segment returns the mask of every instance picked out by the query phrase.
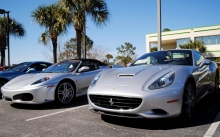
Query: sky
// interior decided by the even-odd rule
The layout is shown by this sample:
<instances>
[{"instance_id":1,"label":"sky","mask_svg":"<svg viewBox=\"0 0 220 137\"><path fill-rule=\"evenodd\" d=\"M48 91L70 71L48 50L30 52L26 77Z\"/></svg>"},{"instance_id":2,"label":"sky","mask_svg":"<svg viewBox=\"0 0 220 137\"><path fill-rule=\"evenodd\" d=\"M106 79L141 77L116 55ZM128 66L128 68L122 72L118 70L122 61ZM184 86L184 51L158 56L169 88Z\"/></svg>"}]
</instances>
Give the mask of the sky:
<instances>
[{"instance_id":1,"label":"sky","mask_svg":"<svg viewBox=\"0 0 220 137\"><path fill-rule=\"evenodd\" d=\"M113 55L113 57L117 57L117 52L116 48L127 42L131 43L136 48L135 53L140 56L146 53L146 34L153 33L157 33L158 29L157 16L157 0L104 0L107 4L110 15L110 19L104 27L98 27L92 22L90 17L87 17L87 28L86 33L94 42L94 46L101 46L108 49L108 53ZM59 0L1 0L0 4L0 8L10 12L10 17L15 19L18 22L22 24L26 31L26 36L23 38L18 38L10 37L10 61L11 65L20 63L26 61L34 61L39 60L46 61L50 61L45 55L45 53L52 55L52 53L48 47L38 42L38 38L45 30L45 28L41 28L37 23L33 23L33 19L31 16L31 12L37 9L38 6L56 3ZM198 27L208 26L220 24L220 0L161 0L161 30L168 28L171 30L177 30ZM75 38L75 31L73 27L70 27L65 35L59 36L58 42L61 46L71 38ZM8 62L7 49L6 51L6 66Z\"/></svg>"}]
</instances>

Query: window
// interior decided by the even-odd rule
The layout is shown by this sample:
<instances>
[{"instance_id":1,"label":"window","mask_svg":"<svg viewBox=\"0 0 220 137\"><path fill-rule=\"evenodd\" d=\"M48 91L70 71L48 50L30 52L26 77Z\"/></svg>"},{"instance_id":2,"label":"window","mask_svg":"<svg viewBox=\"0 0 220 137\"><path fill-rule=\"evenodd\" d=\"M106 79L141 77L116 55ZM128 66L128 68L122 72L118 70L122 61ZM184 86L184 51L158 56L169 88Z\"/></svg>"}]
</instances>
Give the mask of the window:
<instances>
[{"instance_id":1,"label":"window","mask_svg":"<svg viewBox=\"0 0 220 137\"><path fill-rule=\"evenodd\" d=\"M179 39L175 42L177 43L176 47L179 48L180 45L182 45L186 44L190 42L190 38L185 38L183 39Z\"/></svg>"},{"instance_id":2,"label":"window","mask_svg":"<svg viewBox=\"0 0 220 137\"><path fill-rule=\"evenodd\" d=\"M218 36L216 36L217 45L218 44L220 44L220 35Z\"/></svg>"},{"instance_id":3,"label":"window","mask_svg":"<svg viewBox=\"0 0 220 137\"><path fill-rule=\"evenodd\" d=\"M205 59L201 53L200 55L200 53L195 51L194 54L195 61L197 66L199 66L201 62Z\"/></svg>"},{"instance_id":4,"label":"window","mask_svg":"<svg viewBox=\"0 0 220 137\"><path fill-rule=\"evenodd\" d=\"M196 41L200 41L204 43L204 45L213 45L220 44L220 35L216 35L214 36L208 36L196 37L195 39Z\"/></svg>"},{"instance_id":5,"label":"window","mask_svg":"<svg viewBox=\"0 0 220 137\"><path fill-rule=\"evenodd\" d=\"M97 70L98 68L98 66L96 62L95 61L87 60L85 62L84 60L79 68L84 67L82 66L86 66L89 67L89 71Z\"/></svg>"}]
</instances>

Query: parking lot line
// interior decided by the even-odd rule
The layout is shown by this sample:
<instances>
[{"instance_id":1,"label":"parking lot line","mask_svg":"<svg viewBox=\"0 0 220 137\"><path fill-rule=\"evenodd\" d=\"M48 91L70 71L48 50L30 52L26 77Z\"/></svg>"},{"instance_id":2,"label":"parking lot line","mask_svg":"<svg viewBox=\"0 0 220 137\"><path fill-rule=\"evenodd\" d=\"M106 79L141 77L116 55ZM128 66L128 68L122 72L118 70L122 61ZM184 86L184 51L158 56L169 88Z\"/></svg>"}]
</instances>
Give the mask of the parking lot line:
<instances>
[{"instance_id":1,"label":"parking lot line","mask_svg":"<svg viewBox=\"0 0 220 137\"><path fill-rule=\"evenodd\" d=\"M219 113L212 124L211 125L205 134L204 137L212 137L214 134L220 122L220 111Z\"/></svg>"},{"instance_id":2,"label":"parking lot line","mask_svg":"<svg viewBox=\"0 0 220 137\"><path fill-rule=\"evenodd\" d=\"M61 111L49 114L36 117L24 120L26 121L28 121L26 122L30 121L42 118L54 115L58 114L69 111L73 110L87 106L88 105L84 105L82 106L76 107L69 109L68 109Z\"/></svg>"}]
</instances>

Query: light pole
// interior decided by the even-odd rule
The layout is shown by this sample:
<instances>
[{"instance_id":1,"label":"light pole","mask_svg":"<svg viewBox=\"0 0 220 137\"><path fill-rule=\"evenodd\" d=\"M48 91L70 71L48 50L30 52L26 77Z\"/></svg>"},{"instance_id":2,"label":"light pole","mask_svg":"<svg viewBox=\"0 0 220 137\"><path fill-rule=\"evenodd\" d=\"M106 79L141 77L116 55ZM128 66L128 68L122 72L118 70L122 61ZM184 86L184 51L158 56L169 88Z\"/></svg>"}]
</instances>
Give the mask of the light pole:
<instances>
[{"instance_id":1,"label":"light pole","mask_svg":"<svg viewBox=\"0 0 220 137\"><path fill-rule=\"evenodd\" d=\"M86 22L85 20L84 27L84 59L86 59Z\"/></svg>"},{"instance_id":2,"label":"light pole","mask_svg":"<svg viewBox=\"0 0 220 137\"><path fill-rule=\"evenodd\" d=\"M0 14L4 14L4 17L5 17L5 13L7 13L7 28L6 29L7 29L7 47L8 47L8 66L10 66L10 49L9 48L10 46L9 46L9 13L10 11L6 11L4 9L0 9ZM5 65L5 56L3 61L4 61L3 65ZM2 50L2 49L1 49ZM5 49L4 50L5 50ZM4 51L5 52L5 51ZM2 56L2 55L1 56Z\"/></svg>"},{"instance_id":3,"label":"light pole","mask_svg":"<svg viewBox=\"0 0 220 137\"><path fill-rule=\"evenodd\" d=\"M158 51L162 50L161 49L161 0L157 0L157 12L158 16L157 14L158 24Z\"/></svg>"}]
</instances>

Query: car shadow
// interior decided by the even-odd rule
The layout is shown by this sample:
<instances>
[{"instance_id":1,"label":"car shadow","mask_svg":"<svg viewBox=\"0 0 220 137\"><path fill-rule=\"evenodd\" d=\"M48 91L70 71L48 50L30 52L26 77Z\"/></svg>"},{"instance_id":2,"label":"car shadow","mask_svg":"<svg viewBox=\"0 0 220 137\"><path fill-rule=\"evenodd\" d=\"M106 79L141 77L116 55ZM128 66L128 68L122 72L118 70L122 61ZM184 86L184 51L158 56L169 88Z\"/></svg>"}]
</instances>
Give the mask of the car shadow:
<instances>
[{"instance_id":1,"label":"car shadow","mask_svg":"<svg viewBox=\"0 0 220 137\"><path fill-rule=\"evenodd\" d=\"M113 116L101 115L101 119L106 122L109 123L121 126L123 126L141 129L158 130L167 130L180 128L191 127L208 124L212 123L214 121L220 110L220 95L217 95L211 94L196 104L197 106L196 110L196 114L194 118L190 120L187 120L179 117L175 118L157 119L137 118L129 118L117 117Z\"/></svg>"},{"instance_id":2,"label":"car shadow","mask_svg":"<svg viewBox=\"0 0 220 137\"><path fill-rule=\"evenodd\" d=\"M41 104L27 104L13 103L12 102L11 107L13 107L17 109L22 109L37 110L42 110L57 109L69 108L81 106L88 104L87 97L88 96L83 96L75 98L73 102L66 104L61 104L56 102L52 102Z\"/></svg>"}]
</instances>

